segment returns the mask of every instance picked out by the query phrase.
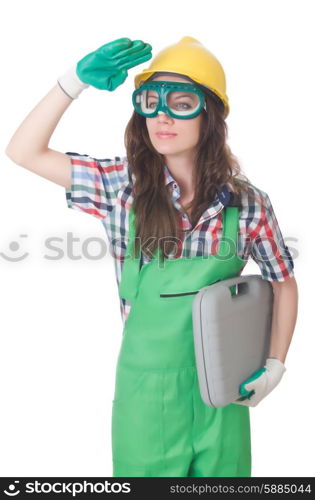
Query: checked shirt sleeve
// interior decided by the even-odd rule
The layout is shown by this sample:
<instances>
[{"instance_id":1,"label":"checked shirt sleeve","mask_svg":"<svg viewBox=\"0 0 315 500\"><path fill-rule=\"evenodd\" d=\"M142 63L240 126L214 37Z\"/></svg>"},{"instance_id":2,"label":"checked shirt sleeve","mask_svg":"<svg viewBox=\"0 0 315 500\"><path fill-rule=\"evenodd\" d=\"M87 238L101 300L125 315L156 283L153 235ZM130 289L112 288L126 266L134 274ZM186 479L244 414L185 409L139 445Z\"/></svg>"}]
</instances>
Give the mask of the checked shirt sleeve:
<instances>
[{"instance_id":1,"label":"checked shirt sleeve","mask_svg":"<svg viewBox=\"0 0 315 500\"><path fill-rule=\"evenodd\" d=\"M77 210L79 210L94 216L99 219L104 219L114 207L116 202L118 193L122 186L126 185L129 179L128 166L125 158L119 157L115 157L115 159L97 159L90 156L67 152L66 154L70 157L71 163L71 185L69 189L66 188L66 199L68 207Z\"/></svg>"},{"instance_id":2,"label":"checked shirt sleeve","mask_svg":"<svg viewBox=\"0 0 315 500\"><path fill-rule=\"evenodd\" d=\"M294 265L292 256L284 241L275 213L268 195L260 190L262 202L260 208L260 214L258 223L251 233L252 244L251 247L251 256L260 268L263 279L271 281L284 281L294 276Z\"/></svg>"}]
</instances>

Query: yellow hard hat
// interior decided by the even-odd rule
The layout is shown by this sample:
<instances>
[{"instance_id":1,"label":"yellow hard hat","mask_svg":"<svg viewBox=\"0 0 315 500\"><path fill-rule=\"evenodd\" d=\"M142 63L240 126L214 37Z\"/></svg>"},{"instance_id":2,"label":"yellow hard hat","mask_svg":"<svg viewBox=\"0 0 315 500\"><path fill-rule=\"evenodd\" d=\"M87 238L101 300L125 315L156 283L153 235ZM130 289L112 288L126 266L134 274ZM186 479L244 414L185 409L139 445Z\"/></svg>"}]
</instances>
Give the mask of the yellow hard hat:
<instances>
[{"instance_id":1,"label":"yellow hard hat","mask_svg":"<svg viewBox=\"0 0 315 500\"><path fill-rule=\"evenodd\" d=\"M189 78L209 89L219 97L223 101L225 108L225 118L229 112L229 107L228 98L226 94L226 83L225 74L222 66L216 57L196 39L188 36L186 36L177 43L169 46L158 53L151 63L149 67L135 76L135 88L139 87L141 83L145 81L156 72L168 72L180 74Z\"/></svg>"}]
</instances>

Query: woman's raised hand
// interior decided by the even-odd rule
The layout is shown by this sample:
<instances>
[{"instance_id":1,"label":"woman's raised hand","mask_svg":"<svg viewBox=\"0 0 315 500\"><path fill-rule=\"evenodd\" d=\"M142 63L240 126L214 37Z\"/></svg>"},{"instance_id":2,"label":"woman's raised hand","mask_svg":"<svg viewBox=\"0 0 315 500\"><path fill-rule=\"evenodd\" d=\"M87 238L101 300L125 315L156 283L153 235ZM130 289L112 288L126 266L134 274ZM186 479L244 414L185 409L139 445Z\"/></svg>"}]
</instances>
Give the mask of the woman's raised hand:
<instances>
[{"instance_id":1,"label":"woman's raised hand","mask_svg":"<svg viewBox=\"0 0 315 500\"><path fill-rule=\"evenodd\" d=\"M105 44L81 59L76 65L72 66L62 75L57 80L59 85L66 94L73 99L76 99L83 90L91 85L98 89L112 91L124 82L128 75L127 70L152 58L152 46L140 40L133 41L128 38L121 38Z\"/></svg>"},{"instance_id":2,"label":"woman's raised hand","mask_svg":"<svg viewBox=\"0 0 315 500\"><path fill-rule=\"evenodd\" d=\"M85 83L93 86L99 89L113 91L124 82L128 75L127 70L152 58L152 46L140 40L133 41L128 38L121 38L105 44L87 55L77 63L76 72L81 81Z\"/></svg>"}]
</instances>

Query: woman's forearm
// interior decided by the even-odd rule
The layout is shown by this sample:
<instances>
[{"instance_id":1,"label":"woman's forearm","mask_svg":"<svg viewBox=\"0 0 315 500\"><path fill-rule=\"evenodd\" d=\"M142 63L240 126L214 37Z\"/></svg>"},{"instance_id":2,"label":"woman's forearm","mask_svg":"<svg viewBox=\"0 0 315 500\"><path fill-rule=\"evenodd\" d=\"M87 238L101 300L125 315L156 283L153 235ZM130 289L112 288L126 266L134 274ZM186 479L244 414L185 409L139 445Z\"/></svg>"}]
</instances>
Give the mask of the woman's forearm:
<instances>
[{"instance_id":1,"label":"woman's forearm","mask_svg":"<svg viewBox=\"0 0 315 500\"><path fill-rule=\"evenodd\" d=\"M47 150L50 139L59 121L66 110L73 100L62 91L57 83L49 92L35 107L26 117L15 132L6 148L6 154L17 163L21 159L25 160L34 156Z\"/></svg>"},{"instance_id":2,"label":"woman's forearm","mask_svg":"<svg viewBox=\"0 0 315 500\"><path fill-rule=\"evenodd\" d=\"M291 341L296 323L298 307L298 291L295 278L294 277L282 282L273 283L274 299L271 338L268 357L275 357L284 363Z\"/></svg>"}]
</instances>

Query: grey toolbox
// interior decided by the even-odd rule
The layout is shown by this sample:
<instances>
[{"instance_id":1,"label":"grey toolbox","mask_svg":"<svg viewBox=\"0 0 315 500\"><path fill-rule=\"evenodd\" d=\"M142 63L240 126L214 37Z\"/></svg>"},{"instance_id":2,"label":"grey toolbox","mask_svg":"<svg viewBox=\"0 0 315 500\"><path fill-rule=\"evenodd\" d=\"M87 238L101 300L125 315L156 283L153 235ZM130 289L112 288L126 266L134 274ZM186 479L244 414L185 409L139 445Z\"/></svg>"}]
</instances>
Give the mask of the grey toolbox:
<instances>
[{"instance_id":1,"label":"grey toolbox","mask_svg":"<svg viewBox=\"0 0 315 500\"><path fill-rule=\"evenodd\" d=\"M199 290L194 299L192 314L193 320L195 355L201 396L205 404L211 407L222 407L234 402L241 397L239 390L240 384L250 377L253 372L263 367L268 356L271 330L273 298L273 290L270 282L262 279L261 275L251 274L220 281Z\"/></svg>"}]
</instances>

